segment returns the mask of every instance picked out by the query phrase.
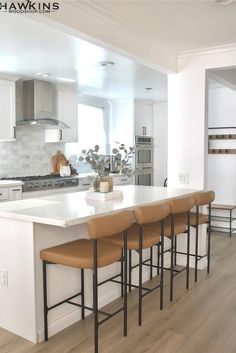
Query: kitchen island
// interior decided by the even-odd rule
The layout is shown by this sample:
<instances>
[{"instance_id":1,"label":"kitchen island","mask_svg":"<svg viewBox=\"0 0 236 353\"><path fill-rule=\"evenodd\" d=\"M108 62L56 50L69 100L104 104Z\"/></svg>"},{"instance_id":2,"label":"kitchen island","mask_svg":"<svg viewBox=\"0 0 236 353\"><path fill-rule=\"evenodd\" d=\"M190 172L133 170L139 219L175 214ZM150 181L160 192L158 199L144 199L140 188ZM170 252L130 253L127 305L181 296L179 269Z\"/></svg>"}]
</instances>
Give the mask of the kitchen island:
<instances>
[{"instance_id":1,"label":"kitchen island","mask_svg":"<svg viewBox=\"0 0 236 353\"><path fill-rule=\"evenodd\" d=\"M0 327L10 331L35 343L43 341L43 306L42 283L42 266L39 254L41 249L56 245L80 238L88 237L86 224L93 216L106 215L126 209L132 209L140 205L146 205L193 194L199 190L183 189L177 189L147 186L116 186L116 190L123 190L123 197L107 201L100 201L86 200L86 192L79 192L4 203L0 205L0 271L5 270L4 286L0 286ZM49 269L49 305L63 299L80 290L79 270L53 265ZM80 309L66 304L49 313L49 336L80 320ZM100 304L102 306L120 296L120 289L118 285L108 283L100 289ZM86 270L85 287L86 304L91 305L92 298L91 275L91 270ZM119 272L119 264L114 264L105 269L100 279L107 278L112 274ZM205 230L200 236L200 251L205 251ZM144 273L143 281L147 279L148 272ZM137 261L134 256L133 262Z\"/></svg>"}]
</instances>

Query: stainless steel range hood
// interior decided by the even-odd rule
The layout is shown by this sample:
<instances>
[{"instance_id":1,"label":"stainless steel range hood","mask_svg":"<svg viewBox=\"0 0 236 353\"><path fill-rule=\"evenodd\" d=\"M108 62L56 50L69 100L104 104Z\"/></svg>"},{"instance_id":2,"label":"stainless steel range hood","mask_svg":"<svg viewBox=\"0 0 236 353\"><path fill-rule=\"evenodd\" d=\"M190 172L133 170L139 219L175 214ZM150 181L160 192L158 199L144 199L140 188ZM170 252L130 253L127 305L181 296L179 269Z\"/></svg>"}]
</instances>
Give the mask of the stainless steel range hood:
<instances>
[{"instance_id":1,"label":"stainless steel range hood","mask_svg":"<svg viewBox=\"0 0 236 353\"><path fill-rule=\"evenodd\" d=\"M57 129L64 129L70 127L57 119L57 94L56 87L52 83L40 80L29 80L23 82L23 116L24 120L17 121L17 125L24 125L41 126L46 128Z\"/></svg>"}]
</instances>

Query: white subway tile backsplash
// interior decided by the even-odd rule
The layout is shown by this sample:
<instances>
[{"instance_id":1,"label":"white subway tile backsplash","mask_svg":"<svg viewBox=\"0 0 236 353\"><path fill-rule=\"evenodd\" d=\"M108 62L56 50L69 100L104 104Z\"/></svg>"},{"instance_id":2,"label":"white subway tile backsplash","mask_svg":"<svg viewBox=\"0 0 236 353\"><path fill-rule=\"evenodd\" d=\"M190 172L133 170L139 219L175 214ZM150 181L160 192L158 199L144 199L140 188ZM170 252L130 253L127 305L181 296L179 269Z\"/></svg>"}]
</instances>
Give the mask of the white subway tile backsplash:
<instances>
[{"instance_id":1,"label":"white subway tile backsplash","mask_svg":"<svg viewBox=\"0 0 236 353\"><path fill-rule=\"evenodd\" d=\"M51 173L51 157L59 150L64 153L65 149L65 143L55 143L45 144L45 132L44 128L33 126L21 126L16 128L16 141L10 142L0 142L0 178L31 175L43 175Z\"/></svg>"}]
</instances>

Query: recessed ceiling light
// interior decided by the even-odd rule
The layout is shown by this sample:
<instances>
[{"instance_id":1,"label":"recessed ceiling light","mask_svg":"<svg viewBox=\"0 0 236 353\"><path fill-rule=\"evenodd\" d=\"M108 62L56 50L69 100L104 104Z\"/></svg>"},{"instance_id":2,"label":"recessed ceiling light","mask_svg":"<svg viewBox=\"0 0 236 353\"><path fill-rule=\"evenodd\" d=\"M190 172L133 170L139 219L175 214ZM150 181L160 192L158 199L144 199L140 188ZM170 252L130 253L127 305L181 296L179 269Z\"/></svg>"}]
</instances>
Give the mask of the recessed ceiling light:
<instances>
[{"instance_id":1,"label":"recessed ceiling light","mask_svg":"<svg viewBox=\"0 0 236 353\"><path fill-rule=\"evenodd\" d=\"M225 6L231 4L232 4L233 0L214 0L214 2L216 5Z\"/></svg>"},{"instance_id":2,"label":"recessed ceiling light","mask_svg":"<svg viewBox=\"0 0 236 353\"><path fill-rule=\"evenodd\" d=\"M113 66L115 63L112 61L101 61L103 62L99 62L99 65L103 67Z\"/></svg>"},{"instance_id":3,"label":"recessed ceiling light","mask_svg":"<svg viewBox=\"0 0 236 353\"><path fill-rule=\"evenodd\" d=\"M43 73L39 72L35 74L39 77L46 78L50 76L50 73Z\"/></svg>"},{"instance_id":4,"label":"recessed ceiling light","mask_svg":"<svg viewBox=\"0 0 236 353\"><path fill-rule=\"evenodd\" d=\"M60 77L58 77L57 80L65 82L72 83L77 82L73 79L66 78Z\"/></svg>"}]
</instances>

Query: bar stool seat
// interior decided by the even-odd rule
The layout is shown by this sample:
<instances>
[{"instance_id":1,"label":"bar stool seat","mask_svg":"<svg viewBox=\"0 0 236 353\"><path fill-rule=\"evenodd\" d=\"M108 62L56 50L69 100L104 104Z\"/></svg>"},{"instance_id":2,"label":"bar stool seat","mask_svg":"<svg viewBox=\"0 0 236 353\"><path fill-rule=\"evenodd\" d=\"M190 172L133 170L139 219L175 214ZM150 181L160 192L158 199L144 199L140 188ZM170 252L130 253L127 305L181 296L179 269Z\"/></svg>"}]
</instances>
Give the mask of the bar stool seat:
<instances>
[{"instance_id":1,"label":"bar stool seat","mask_svg":"<svg viewBox=\"0 0 236 353\"><path fill-rule=\"evenodd\" d=\"M149 227L144 225L143 229L143 233L142 248L149 248L156 244L160 242L161 230L161 228L158 232L155 230L149 229ZM127 246L127 248L131 250L135 250L139 249L139 225L135 223L128 229ZM119 234L113 235L106 239L106 241L121 247L123 247L124 242L123 239L123 234Z\"/></svg>"},{"instance_id":2,"label":"bar stool seat","mask_svg":"<svg viewBox=\"0 0 236 353\"><path fill-rule=\"evenodd\" d=\"M73 241L67 243L46 249L42 250L40 254L42 259L42 260L54 263L78 268L91 269L93 268L93 244L91 240L85 239L81 239ZM120 247L112 244L106 241L98 240L98 250L97 248L98 255L97 264L99 268L109 265L115 262L120 260L122 255L122 251ZM122 235L122 243L123 241L123 233Z\"/></svg>"},{"instance_id":3,"label":"bar stool seat","mask_svg":"<svg viewBox=\"0 0 236 353\"><path fill-rule=\"evenodd\" d=\"M209 218L207 217L209 216L201 213L199 213L199 218L198 223L199 225L202 224L208 223ZM190 225L192 226L196 226L197 224L196 217L196 213L192 212L190 212ZM181 214L176 216L176 220L179 222L183 222L187 224L187 214Z\"/></svg>"}]
</instances>

